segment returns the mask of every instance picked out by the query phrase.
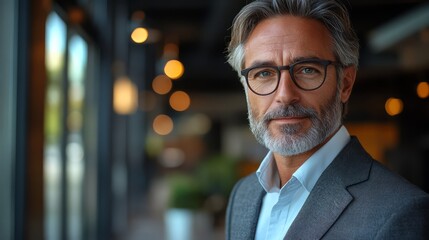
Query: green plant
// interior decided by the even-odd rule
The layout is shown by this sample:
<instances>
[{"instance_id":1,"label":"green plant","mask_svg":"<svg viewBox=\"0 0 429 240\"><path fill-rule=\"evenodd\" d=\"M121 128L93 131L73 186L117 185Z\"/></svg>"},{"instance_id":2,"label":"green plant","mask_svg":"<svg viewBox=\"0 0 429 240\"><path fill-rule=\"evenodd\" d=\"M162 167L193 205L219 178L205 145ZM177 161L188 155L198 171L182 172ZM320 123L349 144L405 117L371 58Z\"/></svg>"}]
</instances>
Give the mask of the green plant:
<instances>
[{"instance_id":1,"label":"green plant","mask_svg":"<svg viewBox=\"0 0 429 240\"><path fill-rule=\"evenodd\" d=\"M193 175L186 174L182 173L180 174L178 173L173 175L169 178L170 186L170 192L169 207L172 208L199 209L203 203L203 196L200 185Z\"/></svg>"},{"instance_id":2,"label":"green plant","mask_svg":"<svg viewBox=\"0 0 429 240\"><path fill-rule=\"evenodd\" d=\"M201 161L193 173L177 173L170 176L169 179L170 192L169 207L174 208L199 209L203 208L207 198L215 195L222 198L226 201L233 186L237 179L236 162L234 159L223 155L216 155Z\"/></svg>"}]
</instances>

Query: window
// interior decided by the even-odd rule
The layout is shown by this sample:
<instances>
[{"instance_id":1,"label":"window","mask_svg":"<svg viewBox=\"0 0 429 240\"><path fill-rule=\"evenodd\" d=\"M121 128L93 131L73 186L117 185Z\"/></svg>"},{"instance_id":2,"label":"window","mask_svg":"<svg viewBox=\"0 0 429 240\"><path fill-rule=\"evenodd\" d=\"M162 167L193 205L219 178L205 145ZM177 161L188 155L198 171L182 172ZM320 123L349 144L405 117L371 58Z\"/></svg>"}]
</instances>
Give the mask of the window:
<instances>
[{"instance_id":1,"label":"window","mask_svg":"<svg viewBox=\"0 0 429 240\"><path fill-rule=\"evenodd\" d=\"M45 239L60 239L65 235L69 239L83 239L84 207L84 191L83 180L85 176L85 144L83 132L83 128L85 121L85 89L87 77L88 49L86 41L77 33L69 29L65 23L57 13L53 12L47 17L46 28L46 65L48 81L46 90L45 111L44 181L45 191Z\"/></svg>"},{"instance_id":2,"label":"window","mask_svg":"<svg viewBox=\"0 0 429 240\"><path fill-rule=\"evenodd\" d=\"M66 43L66 26L63 20L53 11L47 18L46 27L46 50L45 54L47 75L47 81L45 105L45 120L44 167L44 173L45 229L45 239L50 240L57 239L61 239L62 224L63 220L62 216L63 194L63 171L64 167L63 163L64 155L62 150L64 131L64 113L64 94L65 96L64 86L65 82L63 78L65 67Z\"/></svg>"},{"instance_id":3,"label":"window","mask_svg":"<svg viewBox=\"0 0 429 240\"><path fill-rule=\"evenodd\" d=\"M83 127L85 95L85 87L87 60L88 56L87 43L78 35L74 35L70 38L68 52L68 96L67 127L66 161L67 189L67 209L68 239L82 239L82 234L83 212L82 208L83 192L84 162L85 154L83 140L83 135L82 131Z\"/></svg>"}]
</instances>

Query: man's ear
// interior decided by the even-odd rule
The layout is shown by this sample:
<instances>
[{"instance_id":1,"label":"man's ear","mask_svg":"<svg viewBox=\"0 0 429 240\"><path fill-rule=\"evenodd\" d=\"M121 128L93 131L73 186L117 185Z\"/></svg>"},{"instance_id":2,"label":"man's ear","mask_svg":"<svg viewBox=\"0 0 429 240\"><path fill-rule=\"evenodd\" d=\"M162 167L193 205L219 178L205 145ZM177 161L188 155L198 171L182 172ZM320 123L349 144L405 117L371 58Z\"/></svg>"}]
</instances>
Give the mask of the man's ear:
<instances>
[{"instance_id":1,"label":"man's ear","mask_svg":"<svg viewBox=\"0 0 429 240\"><path fill-rule=\"evenodd\" d=\"M354 66L350 66L343 69L342 83L341 93L341 101L342 103L346 103L348 100L351 94L353 86L355 81L356 75L356 69Z\"/></svg>"}]
</instances>

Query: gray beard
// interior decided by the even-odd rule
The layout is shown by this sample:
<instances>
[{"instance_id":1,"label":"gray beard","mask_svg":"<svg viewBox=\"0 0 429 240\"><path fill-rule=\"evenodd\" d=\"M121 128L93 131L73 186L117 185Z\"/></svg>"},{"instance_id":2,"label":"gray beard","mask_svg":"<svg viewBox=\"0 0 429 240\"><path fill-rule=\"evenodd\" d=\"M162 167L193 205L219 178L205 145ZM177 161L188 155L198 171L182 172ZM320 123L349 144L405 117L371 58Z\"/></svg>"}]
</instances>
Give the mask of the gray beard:
<instances>
[{"instance_id":1,"label":"gray beard","mask_svg":"<svg viewBox=\"0 0 429 240\"><path fill-rule=\"evenodd\" d=\"M257 141L273 152L277 153L283 156L292 156L307 152L323 142L341 125L342 105L338 91L322 108L320 115L312 108L306 108L298 104L279 107L267 113L260 119L256 119L248 101L248 115L251 132L256 136ZM308 117L311 121L311 126L309 130L304 132L302 130L302 124L288 124L280 127L280 136L274 136L268 128L268 124L271 119L278 117L290 117L292 116L303 116Z\"/></svg>"}]
</instances>

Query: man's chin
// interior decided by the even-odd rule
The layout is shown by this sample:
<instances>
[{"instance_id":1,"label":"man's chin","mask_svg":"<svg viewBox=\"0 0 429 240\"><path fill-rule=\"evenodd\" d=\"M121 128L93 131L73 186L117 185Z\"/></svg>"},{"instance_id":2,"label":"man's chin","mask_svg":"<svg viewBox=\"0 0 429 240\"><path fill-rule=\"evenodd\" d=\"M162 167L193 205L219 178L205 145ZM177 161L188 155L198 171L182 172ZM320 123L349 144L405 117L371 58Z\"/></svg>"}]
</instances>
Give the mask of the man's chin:
<instances>
[{"instance_id":1,"label":"man's chin","mask_svg":"<svg viewBox=\"0 0 429 240\"><path fill-rule=\"evenodd\" d=\"M288 128L288 133L285 133L285 131L279 132L277 131L274 135L272 132L264 137L263 145L268 149L281 155L286 156L293 156L301 154L307 152L318 144L314 142L309 142L306 136L307 133L303 130L301 126L294 128Z\"/></svg>"},{"instance_id":2,"label":"man's chin","mask_svg":"<svg viewBox=\"0 0 429 240\"><path fill-rule=\"evenodd\" d=\"M279 144L270 144L270 146L265 146L272 152L285 157L290 157L302 154L307 152L311 150L311 147L306 146L306 147L301 146L297 146L297 145L301 145L300 143L296 143L296 142L292 144L287 144L285 143L281 145Z\"/></svg>"},{"instance_id":3,"label":"man's chin","mask_svg":"<svg viewBox=\"0 0 429 240\"><path fill-rule=\"evenodd\" d=\"M270 130L272 136L277 137L284 137L284 135L289 135L286 137L298 137L306 134L305 133L304 125L300 123L287 123L289 124L284 124L272 126L272 128L274 129Z\"/></svg>"}]
</instances>

